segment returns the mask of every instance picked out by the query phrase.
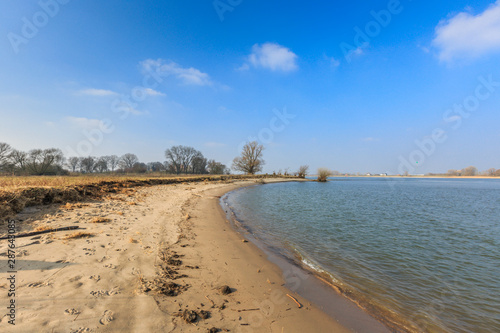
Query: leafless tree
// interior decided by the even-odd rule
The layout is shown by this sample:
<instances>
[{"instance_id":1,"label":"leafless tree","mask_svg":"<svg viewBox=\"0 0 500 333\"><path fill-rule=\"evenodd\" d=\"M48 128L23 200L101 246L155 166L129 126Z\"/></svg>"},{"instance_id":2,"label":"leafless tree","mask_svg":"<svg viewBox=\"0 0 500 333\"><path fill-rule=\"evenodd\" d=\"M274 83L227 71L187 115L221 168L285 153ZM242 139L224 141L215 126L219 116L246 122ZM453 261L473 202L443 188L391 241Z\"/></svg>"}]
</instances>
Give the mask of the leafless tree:
<instances>
[{"instance_id":1,"label":"leafless tree","mask_svg":"<svg viewBox=\"0 0 500 333\"><path fill-rule=\"evenodd\" d=\"M108 169L109 169L113 172L114 172L119 163L120 159L117 155L112 155L110 156L105 156L106 160L108 164Z\"/></svg>"},{"instance_id":2,"label":"leafless tree","mask_svg":"<svg viewBox=\"0 0 500 333\"><path fill-rule=\"evenodd\" d=\"M328 177L332 175L333 173L332 171L326 168L319 168L318 171L318 181L321 182L326 182Z\"/></svg>"},{"instance_id":3,"label":"leafless tree","mask_svg":"<svg viewBox=\"0 0 500 333\"><path fill-rule=\"evenodd\" d=\"M125 154L120 158L119 165L122 169L127 170L132 169L136 163L140 162L139 161L138 157L134 154L129 153Z\"/></svg>"},{"instance_id":4,"label":"leafless tree","mask_svg":"<svg viewBox=\"0 0 500 333\"><path fill-rule=\"evenodd\" d=\"M207 162L207 169L210 174L220 175L225 174L229 171L228 170L227 167L223 164L212 159Z\"/></svg>"},{"instance_id":5,"label":"leafless tree","mask_svg":"<svg viewBox=\"0 0 500 333\"><path fill-rule=\"evenodd\" d=\"M106 158L107 157L100 157L95 164L94 168L97 172L102 173L107 172L108 170L108 164Z\"/></svg>"},{"instance_id":6,"label":"leafless tree","mask_svg":"<svg viewBox=\"0 0 500 333\"><path fill-rule=\"evenodd\" d=\"M302 165L301 167L300 165L298 172L297 171L297 176L300 178L305 178L308 172L309 166L307 165Z\"/></svg>"},{"instance_id":7,"label":"leafless tree","mask_svg":"<svg viewBox=\"0 0 500 333\"><path fill-rule=\"evenodd\" d=\"M495 172L498 171L494 168L491 168L489 169L484 173L488 176L495 176Z\"/></svg>"},{"instance_id":8,"label":"leafless tree","mask_svg":"<svg viewBox=\"0 0 500 333\"><path fill-rule=\"evenodd\" d=\"M12 150L12 151L9 156L10 163L12 164L14 168L19 170L22 171L26 170L26 166L28 157L28 154L25 152L17 150Z\"/></svg>"},{"instance_id":9,"label":"leafless tree","mask_svg":"<svg viewBox=\"0 0 500 333\"><path fill-rule=\"evenodd\" d=\"M198 151L193 158L191 162L191 172L194 174L204 174L208 173L207 168L207 159L203 156L201 152Z\"/></svg>"},{"instance_id":10,"label":"leafless tree","mask_svg":"<svg viewBox=\"0 0 500 333\"><path fill-rule=\"evenodd\" d=\"M265 163L262 157L264 148L263 145L259 145L257 141L253 141L248 143L244 146L240 157L236 157L233 161L232 169L244 172L248 174L254 174L262 170L263 166Z\"/></svg>"},{"instance_id":11,"label":"leafless tree","mask_svg":"<svg viewBox=\"0 0 500 333\"><path fill-rule=\"evenodd\" d=\"M70 169L72 172L76 172L80 164L80 158L78 157L69 157L67 160L67 164Z\"/></svg>"},{"instance_id":12,"label":"leafless tree","mask_svg":"<svg viewBox=\"0 0 500 333\"><path fill-rule=\"evenodd\" d=\"M9 156L12 150L11 146L10 145L6 143L0 142L0 170L7 164Z\"/></svg>"},{"instance_id":13,"label":"leafless tree","mask_svg":"<svg viewBox=\"0 0 500 333\"><path fill-rule=\"evenodd\" d=\"M192 172L192 162L195 157L203 157L202 153L191 147L179 145L180 146L174 146L169 149L165 150L165 156L170 167L174 169L176 174L184 173L188 173Z\"/></svg>"},{"instance_id":14,"label":"leafless tree","mask_svg":"<svg viewBox=\"0 0 500 333\"><path fill-rule=\"evenodd\" d=\"M80 164L79 162L80 167L80 171L83 173L93 173L95 169L95 164L96 162L94 157L89 156L89 157L80 158Z\"/></svg>"},{"instance_id":15,"label":"leafless tree","mask_svg":"<svg viewBox=\"0 0 500 333\"><path fill-rule=\"evenodd\" d=\"M462 170L462 176L476 176L478 174L478 170L477 168L473 166L470 166Z\"/></svg>"},{"instance_id":16,"label":"leafless tree","mask_svg":"<svg viewBox=\"0 0 500 333\"><path fill-rule=\"evenodd\" d=\"M61 150L54 148L50 148L48 149L37 149L31 150L28 154L26 162L26 167L29 173L36 175L42 175L47 174L56 173L58 168L60 168L64 160L64 156Z\"/></svg>"},{"instance_id":17,"label":"leafless tree","mask_svg":"<svg viewBox=\"0 0 500 333\"><path fill-rule=\"evenodd\" d=\"M151 172L158 172L165 171L165 167L163 163L159 162L151 162L147 164L147 170Z\"/></svg>"}]
</instances>

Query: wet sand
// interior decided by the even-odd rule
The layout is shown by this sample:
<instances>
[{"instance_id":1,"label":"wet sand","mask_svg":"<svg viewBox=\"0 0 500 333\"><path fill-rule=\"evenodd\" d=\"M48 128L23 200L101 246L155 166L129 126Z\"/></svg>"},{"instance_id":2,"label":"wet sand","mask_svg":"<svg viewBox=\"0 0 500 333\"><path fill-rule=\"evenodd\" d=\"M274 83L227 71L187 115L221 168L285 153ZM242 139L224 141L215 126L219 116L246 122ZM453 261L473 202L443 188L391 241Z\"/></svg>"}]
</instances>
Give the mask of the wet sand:
<instances>
[{"instance_id":1,"label":"wet sand","mask_svg":"<svg viewBox=\"0 0 500 333\"><path fill-rule=\"evenodd\" d=\"M211 331L250 332L332 332L371 331L380 324L342 297L333 300L337 311L335 316L328 315L307 299L307 294L322 293L321 284L316 287L295 268L285 268L251 242L244 241L242 236L232 228L219 204L220 196L226 192L243 186L254 185L256 181L237 181L230 183L191 183L138 188L126 194L117 194L106 200L69 205L55 205L27 208L14 219L18 231L23 232L38 229L78 226L78 230L61 231L16 239L15 296L16 307L15 326L8 324L10 318L6 315L9 298L1 297L0 331L16 332L207 332ZM7 281L7 240L0 240L0 293L6 295L10 286ZM221 286L229 286L230 294L221 293ZM0 233L6 233L6 226L2 224ZM324 309L331 312L331 305Z\"/></svg>"}]
</instances>

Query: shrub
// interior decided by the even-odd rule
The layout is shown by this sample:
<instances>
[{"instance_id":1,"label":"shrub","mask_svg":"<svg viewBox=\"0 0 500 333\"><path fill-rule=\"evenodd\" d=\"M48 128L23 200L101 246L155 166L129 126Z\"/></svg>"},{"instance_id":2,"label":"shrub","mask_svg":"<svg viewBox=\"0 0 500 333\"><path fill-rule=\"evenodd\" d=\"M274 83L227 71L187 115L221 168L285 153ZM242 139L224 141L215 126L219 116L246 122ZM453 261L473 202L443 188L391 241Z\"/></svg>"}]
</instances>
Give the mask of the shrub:
<instances>
[{"instance_id":1,"label":"shrub","mask_svg":"<svg viewBox=\"0 0 500 333\"><path fill-rule=\"evenodd\" d=\"M326 182L328 177L332 175L333 173L332 171L326 168L319 168L318 171L318 179L316 179L320 182Z\"/></svg>"}]
</instances>

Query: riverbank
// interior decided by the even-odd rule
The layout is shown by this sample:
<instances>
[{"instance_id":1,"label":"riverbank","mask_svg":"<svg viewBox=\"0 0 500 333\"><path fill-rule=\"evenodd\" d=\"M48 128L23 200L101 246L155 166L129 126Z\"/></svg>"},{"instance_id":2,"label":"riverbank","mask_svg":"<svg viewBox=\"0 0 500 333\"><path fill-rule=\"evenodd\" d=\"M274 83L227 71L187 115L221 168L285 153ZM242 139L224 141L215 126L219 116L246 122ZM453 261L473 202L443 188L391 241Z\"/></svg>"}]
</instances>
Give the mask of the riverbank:
<instances>
[{"instance_id":1,"label":"riverbank","mask_svg":"<svg viewBox=\"0 0 500 333\"><path fill-rule=\"evenodd\" d=\"M345 332L349 331L310 302L286 288L281 269L267 260L266 255L250 242L244 242L241 235L232 229L219 205L219 198L224 192L263 181L233 181L177 184L135 188L97 200L71 204L56 204L26 208L13 219L17 232L44 231L77 226L78 230L66 230L15 238L15 305L15 327L7 322L12 318L2 313L0 326L14 332L38 331L43 332L57 332L172 331L177 332L206 331L266 332ZM9 275L7 267L8 242L4 239L0 244L1 263L0 277L4 282ZM1 281L0 292L5 293L13 286ZM3 224L0 233L6 234L7 225Z\"/></svg>"}]
</instances>

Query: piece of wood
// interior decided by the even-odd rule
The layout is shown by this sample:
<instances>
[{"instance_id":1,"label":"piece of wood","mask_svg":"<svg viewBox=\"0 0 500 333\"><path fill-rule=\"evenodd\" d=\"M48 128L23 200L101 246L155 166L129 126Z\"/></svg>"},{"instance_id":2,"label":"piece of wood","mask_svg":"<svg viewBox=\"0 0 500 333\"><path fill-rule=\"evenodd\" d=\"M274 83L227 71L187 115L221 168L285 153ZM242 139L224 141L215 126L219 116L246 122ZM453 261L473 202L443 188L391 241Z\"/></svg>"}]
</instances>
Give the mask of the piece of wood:
<instances>
[{"instance_id":1,"label":"piece of wood","mask_svg":"<svg viewBox=\"0 0 500 333\"><path fill-rule=\"evenodd\" d=\"M32 236L42 234L48 233L61 231L74 230L79 228L79 226L71 226L69 227L65 227L53 229L50 229L41 231L24 233L12 235L4 236L5 237L0 237L0 241L1 240L12 238L19 238Z\"/></svg>"},{"instance_id":2,"label":"piece of wood","mask_svg":"<svg viewBox=\"0 0 500 333\"><path fill-rule=\"evenodd\" d=\"M296 299L292 296L288 294L285 294L290 298L297 304L300 309L302 306L297 300L298 299Z\"/></svg>"}]
</instances>

